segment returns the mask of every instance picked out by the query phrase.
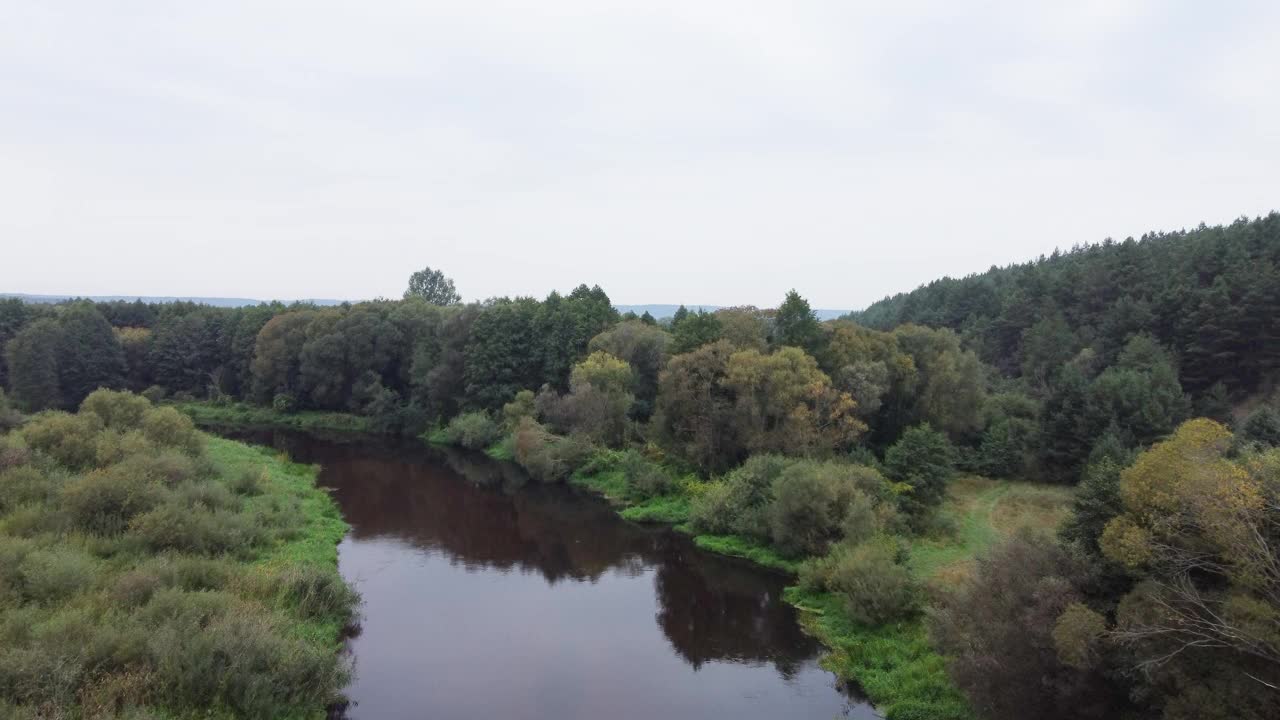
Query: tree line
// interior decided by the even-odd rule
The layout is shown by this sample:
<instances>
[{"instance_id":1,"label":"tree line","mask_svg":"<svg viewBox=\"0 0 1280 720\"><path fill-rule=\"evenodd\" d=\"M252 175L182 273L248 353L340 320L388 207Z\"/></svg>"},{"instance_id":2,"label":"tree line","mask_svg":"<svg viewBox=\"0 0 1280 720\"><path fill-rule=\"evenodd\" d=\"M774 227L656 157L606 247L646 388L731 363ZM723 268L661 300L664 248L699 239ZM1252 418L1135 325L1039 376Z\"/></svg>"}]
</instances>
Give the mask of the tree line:
<instances>
[{"instance_id":1,"label":"tree line","mask_svg":"<svg viewBox=\"0 0 1280 720\"><path fill-rule=\"evenodd\" d=\"M794 289L773 309L738 307L711 312L680 310L670 319L618 315L605 291L583 285L568 293L462 303L452 280L429 268L413 276L404 298L330 307L274 304L232 309L175 304L73 302L51 307L0 301L3 378L21 409L72 408L97 386L136 389L151 397L251 403L282 411L325 410L367 415L379 430L417 434L433 429L444 439L478 449L499 445L534 476L554 481L574 472L617 473L633 498L688 497L682 517L697 530L761 544L805 563L801 584L845 597L850 614L863 623L883 623L928 613L931 639L948 657L951 677L983 716L1138 717L1274 717L1275 635L1280 606L1275 584L1280 419L1266 397L1280 363L1273 303L1280 303L1280 216L1089 246L961 280L944 280L824 324ZM1016 537L982 560L971 583L927 601L906 567L905 538L942 532L936 512L956 472L1080 484L1073 518L1061 538ZM1195 622L1209 623L1200 642L1175 630Z\"/></svg>"}]
</instances>

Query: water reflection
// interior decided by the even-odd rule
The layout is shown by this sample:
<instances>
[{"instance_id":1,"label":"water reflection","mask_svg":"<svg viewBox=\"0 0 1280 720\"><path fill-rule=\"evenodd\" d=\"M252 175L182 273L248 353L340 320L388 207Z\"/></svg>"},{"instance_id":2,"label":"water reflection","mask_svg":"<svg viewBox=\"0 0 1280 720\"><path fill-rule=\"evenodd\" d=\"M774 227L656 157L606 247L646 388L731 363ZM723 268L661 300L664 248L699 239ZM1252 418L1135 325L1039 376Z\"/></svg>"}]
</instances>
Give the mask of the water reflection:
<instances>
[{"instance_id":1,"label":"water reflection","mask_svg":"<svg viewBox=\"0 0 1280 720\"><path fill-rule=\"evenodd\" d=\"M290 432L251 437L286 451L296 460L321 464L320 484L330 488L353 530L339 548L342 573L358 585L365 600L362 633L349 642L359 676L348 692L354 702L347 715L360 718L545 717L566 718L875 717L868 707L838 691L833 677L815 665L820 646L800 631L793 610L780 600L784 579L701 551L679 533L624 522L603 502L565 487L530 484L517 467L467 453L431 450L418 445L341 444Z\"/></svg>"}]
</instances>

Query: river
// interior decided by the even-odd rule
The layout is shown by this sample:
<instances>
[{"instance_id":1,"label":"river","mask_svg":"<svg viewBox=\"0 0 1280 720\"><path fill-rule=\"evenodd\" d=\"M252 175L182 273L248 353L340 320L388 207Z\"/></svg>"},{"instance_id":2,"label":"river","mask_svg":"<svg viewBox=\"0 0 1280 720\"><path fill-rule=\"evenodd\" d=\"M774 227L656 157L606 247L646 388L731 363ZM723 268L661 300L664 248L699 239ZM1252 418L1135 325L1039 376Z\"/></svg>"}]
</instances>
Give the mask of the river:
<instances>
[{"instance_id":1,"label":"river","mask_svg":"<svg viewBox=\"0 0 1280 720\"><path fill-rule=\"evenodd\" d=\"M448 720L468 718L649 719L876 718L870 706L840 687L834 676L816 664L822 648L798 627L795 611L780 598L786 579L735 560L704 553L677 531L625 522L603 500L571 488L528 483L517 467L469 454L373 440L336 443L296 432L225 433L286 451L295 461L320 464L319 484L330 489L352 529L339 546L339 569L363 596L360 627L347 644L357 674L346 691L351 703L338 717L354 720Z\"/></svg>"}]
</instances>

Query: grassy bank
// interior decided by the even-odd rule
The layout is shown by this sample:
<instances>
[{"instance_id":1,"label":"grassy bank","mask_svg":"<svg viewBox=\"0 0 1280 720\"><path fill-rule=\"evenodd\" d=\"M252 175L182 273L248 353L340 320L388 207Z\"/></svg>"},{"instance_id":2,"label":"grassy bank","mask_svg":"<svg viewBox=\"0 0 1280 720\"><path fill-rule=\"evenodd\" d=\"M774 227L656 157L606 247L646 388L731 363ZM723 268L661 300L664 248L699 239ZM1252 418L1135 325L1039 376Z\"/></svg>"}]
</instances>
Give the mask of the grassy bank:
<instances>
[{"instance_id":1,"label":"grassy bank","mask_svg":"<svg viewBox=\"0 0 1280 720\"><path fill-rule=\"evenodd\" d=\"M357 598L338 573L336 546L347 529L330 497L315 486L315 468L291 463L269 451L198 433L190 420L171 408L156 408L128 394L101 391L90 396L96 410L41 415L0 439L0 718L92 717L226 719L242 717L321 718L349 679L349 667L339 654L341 629L352 619Z\"/></svg>"},{"instance_id":2,"label":"grassy bank","mask_svg":"<svg viewBox=\"0 0 1280 720\"><path fill-rule=\"evenodd\" d=\"M969 720L973 715L966 701L947 677L945 660L930 647L922 618L876 626L861 625L852 620L842 598L832 593L807 592L796 586L787 590L786 599L800 610L802 625L831 651L822 664L844 680L856 684L889 720ZM1070 488L965 476L952 482L939 513L943 530L934 536L911 540L909 569L923 584L944 586L962 581L979 557L1000 538L1022 527L1054 528L1066 517L1072 494ZM571 484L606 496L627 520L667 523L692 534L688 522L691 502L703 485L696 482L677 482L672 493L638 501L620 468L596 461L571 477ZM794 573L801 565L769 546L742 536L693 535L696 544L707 551L743 558L769 568Z\"/></svg>"},{"instance_id":3,"label":"grassy bank","mask_svg":"<svg viewBox=\"0 0 1280 720\"><path fill-rule=\"evenodd\" d=\"M369 418L348 413L313 411L301 411L290 413L283 413L270 408L239 403L221 404L206 402L179 402L172 405L202 426L233 426L251 428L275 428L348 433L370 433L372 429Z\"/></svg>"},{"instance_id":4,"label":"grassy bank","mask_svg":"<svg viewBox=\"0 0 1280 720\"><path fill-rule=\"evenodd\" d=\"M870 627L852 621L842 600L832 593L808 593L789 587L786 599L801 610L802 625L832 650L822 663L840 677L857 683L888 720L961 720L974 717L968 706L947 677L944 659L931 648L921 619ZM1053 530L1068 516L1072 492L1070 488L1022 482L999 481L978 477L963 477L952 482L939 513L952 531L940 537L915 539L911 545L909 567L922 583L940 588L954 587L970 573L977 559L1001 538L1025 526Z\"/></svg>"}]
</instances>

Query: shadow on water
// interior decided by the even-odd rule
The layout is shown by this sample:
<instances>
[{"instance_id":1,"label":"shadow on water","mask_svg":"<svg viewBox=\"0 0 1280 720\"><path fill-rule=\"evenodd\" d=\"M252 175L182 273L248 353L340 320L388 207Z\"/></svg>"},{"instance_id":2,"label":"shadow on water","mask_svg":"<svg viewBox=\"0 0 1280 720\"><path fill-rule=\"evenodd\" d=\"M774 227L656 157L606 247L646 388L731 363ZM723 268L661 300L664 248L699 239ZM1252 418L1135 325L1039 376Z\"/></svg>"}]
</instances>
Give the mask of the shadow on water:
<instances>
[{"instance_id":1,"label":"shadow on water","mask_svg":"<svg viewBox=\"0 0 1280 720\"><path fill-rule=\"evenodd\" d=\"M816 666L822 648L799 629L794 610L780 599L786 578L698 550L689 539L669 529L641 526L621 520L605 502L567 487L530 483L518 467L474 454L369 439L338 443L295 432L225 433L280 449L297 461L320 464L319 484L330 488L352 530L340 546L340 569L364 597L360 632L347 641L355 660L356 679L346 692L352 703L337 718L457 718L490 716L568 718L773 718L876 717L869 707L836 686L835 677Z\"/></svg>"}]
</instances>

